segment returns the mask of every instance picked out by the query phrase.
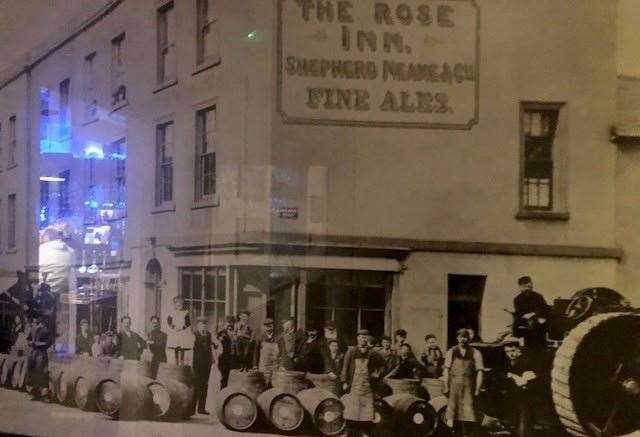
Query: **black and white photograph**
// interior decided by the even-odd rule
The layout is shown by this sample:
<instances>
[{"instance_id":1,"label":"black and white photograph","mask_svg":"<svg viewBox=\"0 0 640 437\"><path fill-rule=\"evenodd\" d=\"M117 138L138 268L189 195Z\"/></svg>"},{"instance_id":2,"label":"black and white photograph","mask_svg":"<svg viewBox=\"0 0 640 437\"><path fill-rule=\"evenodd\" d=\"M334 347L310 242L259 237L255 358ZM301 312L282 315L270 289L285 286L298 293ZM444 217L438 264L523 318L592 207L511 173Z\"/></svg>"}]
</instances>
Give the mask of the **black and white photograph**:
<instances>
[{"instance_id":1,"label":"black and white photograph","mask_svg":"<svg viewBox=\"0 0 640 437\"><path fill-rule=\"evenodd\" d=\"M640 437L640 0L0 0L0 435L61 437L252 436L325 437Z\"/></svg>"}]
</instances>

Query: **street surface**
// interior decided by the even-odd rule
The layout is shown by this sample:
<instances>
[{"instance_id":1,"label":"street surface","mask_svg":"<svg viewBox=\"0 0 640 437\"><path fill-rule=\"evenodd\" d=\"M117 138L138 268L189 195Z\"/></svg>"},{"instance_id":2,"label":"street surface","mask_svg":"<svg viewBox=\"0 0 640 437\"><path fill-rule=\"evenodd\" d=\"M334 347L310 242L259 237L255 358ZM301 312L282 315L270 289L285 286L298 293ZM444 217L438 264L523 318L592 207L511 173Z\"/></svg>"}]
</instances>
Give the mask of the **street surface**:
<instances>
[{"instance_id":1,"label":"street surface","mask_svg":"<svg viewBox=\"0 0 640 437\"><path fill-rule=\"evenodd\" d=\"M135 422L115 421L98 413L84 412L75 408L54 404L36 401L30 401L30 396L26 393L0 388L0 433L10 433L34 436L71 437L99 436L104 437L139 437L172 436L179 437L184 436L195 437L204 436L211 437L270 436L274 434L256 433L241 433L229 431L217 420L213 403L208 406L211 416L196 415L186 422L178 423L173 423L150 421L139 421Z\"/></svg>"}]
</instances>

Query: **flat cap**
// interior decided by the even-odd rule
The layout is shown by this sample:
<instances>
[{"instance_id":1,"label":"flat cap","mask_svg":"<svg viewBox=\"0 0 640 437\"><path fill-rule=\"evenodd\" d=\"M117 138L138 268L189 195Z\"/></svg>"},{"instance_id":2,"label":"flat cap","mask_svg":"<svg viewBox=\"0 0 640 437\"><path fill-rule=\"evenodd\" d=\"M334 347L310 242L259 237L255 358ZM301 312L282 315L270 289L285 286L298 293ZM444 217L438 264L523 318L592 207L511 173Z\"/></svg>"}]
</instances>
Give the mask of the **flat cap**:
<instances>
[{"instance_id":1,"label":"flat cap","mask_svg":"<svg viewBox=\"0 0 640 437\"><path fill-rule=\"evenodd\" d=\"M333 330L336 329L336 324L334 320L330 320L325 323L324 327L327 329Z\"/></svg>"},{"instance_id":2,"label":"flat cap","mask_svg":"<svg viewBox=\"0 0 640 437\"><path fill-rule=\"evenodd\" d=\"M264 318L263 325L267 326L265 325L272 325L274 324L274 320L271 318L266 318L265 320Z\"/></svg>"},{"instance_id":3,"label":"flat cap","mask_svg":"<svg viewBox=\"0 0 640 437\"><path fill-rule=\"evenodd\" d=\"M366 329L360 329L359 331L358 329L357 335L361 335L368 336L370 335L370 331Z\"/></svg>"}]
</instances>

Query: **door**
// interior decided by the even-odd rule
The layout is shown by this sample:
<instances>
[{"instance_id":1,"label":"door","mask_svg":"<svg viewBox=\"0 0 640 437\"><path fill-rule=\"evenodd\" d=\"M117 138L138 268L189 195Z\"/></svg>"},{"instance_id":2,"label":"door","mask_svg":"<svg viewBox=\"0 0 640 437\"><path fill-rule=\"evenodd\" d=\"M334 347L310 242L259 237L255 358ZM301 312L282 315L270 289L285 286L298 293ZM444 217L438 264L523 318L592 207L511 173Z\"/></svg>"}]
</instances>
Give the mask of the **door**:
<instances>
[{"instance_id":1,"label":"door","mask_svg":"<svg viewBox=\"0 0 640 437\"><path fill-rule=\"evenodd\" d=\"M482 275L471 275L449 274L448 277L448 348L457 344L456 331L462 328L472 329L475 334L474 341L478 341L481 337L480 314L482 302L486 281L486 276Z\"/></svg>"}]
</instances>

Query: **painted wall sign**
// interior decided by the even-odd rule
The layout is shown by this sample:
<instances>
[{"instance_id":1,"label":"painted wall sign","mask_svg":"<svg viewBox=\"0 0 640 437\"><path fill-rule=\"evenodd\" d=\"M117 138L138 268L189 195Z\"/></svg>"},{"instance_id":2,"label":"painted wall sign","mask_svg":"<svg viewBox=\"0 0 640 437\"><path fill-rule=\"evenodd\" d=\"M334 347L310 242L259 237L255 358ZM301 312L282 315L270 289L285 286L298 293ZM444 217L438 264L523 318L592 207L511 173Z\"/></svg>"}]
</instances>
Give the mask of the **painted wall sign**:
<instances>
[{"instance_id":1,"label":"painted wall sign","mask_svg":"<svg viewBox=\"0 0 640 437\"><path fill-rule=\"evenodd\" d=\"M278 0L278 109L286 123L457 129L470 129L478 120L479 9L473 0Z\"/></svg>"}]
</instances>

